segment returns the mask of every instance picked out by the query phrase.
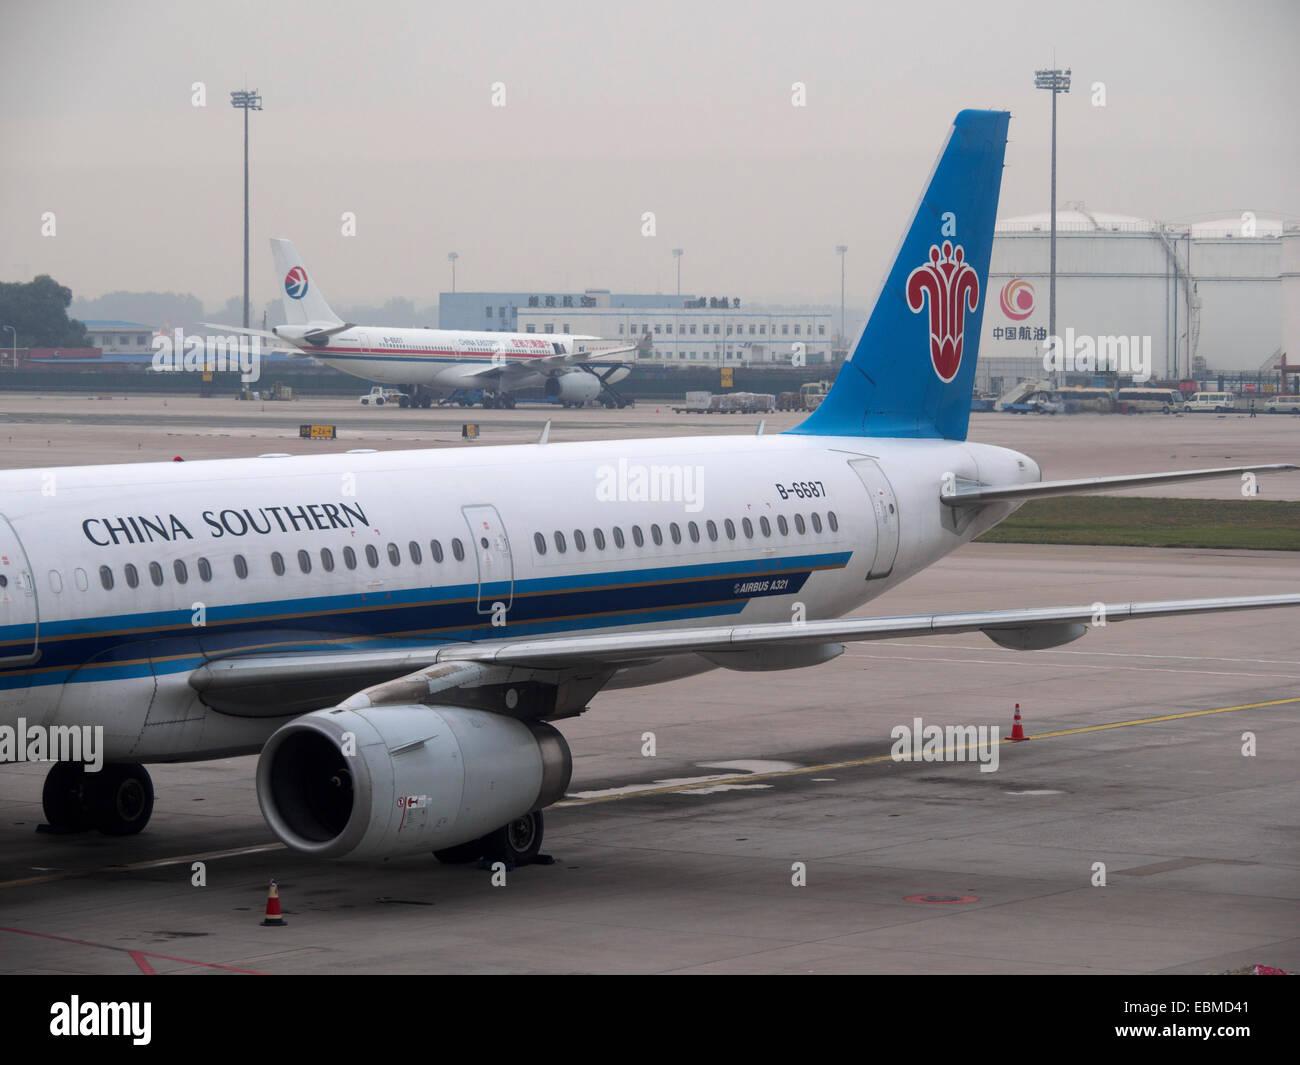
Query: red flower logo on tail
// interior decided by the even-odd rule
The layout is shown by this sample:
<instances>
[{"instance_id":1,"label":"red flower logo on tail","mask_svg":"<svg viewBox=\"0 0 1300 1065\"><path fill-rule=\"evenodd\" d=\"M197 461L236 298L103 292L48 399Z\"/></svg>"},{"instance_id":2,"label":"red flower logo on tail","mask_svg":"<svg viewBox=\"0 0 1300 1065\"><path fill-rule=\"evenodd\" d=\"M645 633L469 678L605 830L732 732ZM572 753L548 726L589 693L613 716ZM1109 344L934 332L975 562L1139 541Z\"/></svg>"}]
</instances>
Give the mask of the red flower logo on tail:
<instances>
[{"instance_id":1,"label":"red flower logo on tail","mask_svg":"<svg viewBox=\"0 0 1300 1065\"><path fill-rule=\"evenodd\" d=\"M936 374L945 383L952 381L960 367L963 353L965 317L967 311L974 312L979 302L979 281L975 270L965 262L963 248L945 240L942 247L932 246L929 253L929 262L913 270L908 277L905 288L908 307L914 313L920 313L929 295L930 335L930 354Z\"/></svg>"}]
</instances>

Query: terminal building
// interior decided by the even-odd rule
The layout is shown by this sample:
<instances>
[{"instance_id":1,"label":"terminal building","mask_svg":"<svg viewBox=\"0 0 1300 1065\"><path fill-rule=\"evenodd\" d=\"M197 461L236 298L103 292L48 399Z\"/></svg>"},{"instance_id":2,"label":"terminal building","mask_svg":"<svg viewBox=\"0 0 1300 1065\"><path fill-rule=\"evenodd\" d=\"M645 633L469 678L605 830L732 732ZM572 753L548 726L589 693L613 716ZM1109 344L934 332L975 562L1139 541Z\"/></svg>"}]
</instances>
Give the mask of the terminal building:
<instances>
[{"instance_id":1,"label":"terminal building","mask_svg":"<svg viewBox=\"0 0 1300 1065\"><path fill-rule=\"evenodd\" d=\"M1057 332L1061 337L1125 338L1150 350L1151 379L1169 380L1252 373L1280 359L1283 343L1282 220L1258 218L1249 212L1213 221L1179 225L1088 210L1083 203L1069 203L1057 213ZM1049 318L1050 215L1046 213L1003 219L996 227L982 330L977 389L996 392L1022 379L1047 377L1043 363Z\"/></svg>"},{"instance_id":2,"label":"terminal building","mask_svg":"<svg viewBox=\"0 0 1300 1065\"><path fill-rule=\"evenodd\" d=\"M613 294L607 290L587 290L580 294L443 293L440 297L440 327L543 334L591 335L643 343L637 362L667 365L709 365L744 367L820 365L829 362L834 340L833 315L820 309L754 308L733 297L711 297Z\"/></svg>"}]
</instances>

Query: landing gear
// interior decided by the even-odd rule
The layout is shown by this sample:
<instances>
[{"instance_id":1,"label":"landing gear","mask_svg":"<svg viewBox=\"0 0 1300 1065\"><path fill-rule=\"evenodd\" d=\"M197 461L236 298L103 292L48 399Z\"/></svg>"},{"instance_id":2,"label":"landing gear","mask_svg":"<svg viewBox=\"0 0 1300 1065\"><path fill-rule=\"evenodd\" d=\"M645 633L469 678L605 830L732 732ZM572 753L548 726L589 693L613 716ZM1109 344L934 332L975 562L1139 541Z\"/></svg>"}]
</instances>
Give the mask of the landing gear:
<instances>
[{"instance_id":1,"label":"landing gear","mask_svg":"<svg viewBox=\"0 0 1300 1065\"><path fill-rule=\"evenodd\" d=\"M533 862L539 854L544 832L542 811L535 811L516 819L479 839L434 852L436 859L446 864L467 864L481 859L491 862L501 861L517 866Z\"/></svg>"},{"instance_id":2,"label":"landing gear","mask_svg":"<svg viewBox=\"0 0 1300 1065\"><path fill-rule=\"evenodd\" d=\"M60 762L53 765L47 775L42 794L43 811L51 829L58 833L77 832L95 828L108 835L123 836L138 833L147 825L153 809L154 792L150 776L142 765L119 763L105 765L98 773L88 773L81 762Z\"/></svg>"}]
</instances>

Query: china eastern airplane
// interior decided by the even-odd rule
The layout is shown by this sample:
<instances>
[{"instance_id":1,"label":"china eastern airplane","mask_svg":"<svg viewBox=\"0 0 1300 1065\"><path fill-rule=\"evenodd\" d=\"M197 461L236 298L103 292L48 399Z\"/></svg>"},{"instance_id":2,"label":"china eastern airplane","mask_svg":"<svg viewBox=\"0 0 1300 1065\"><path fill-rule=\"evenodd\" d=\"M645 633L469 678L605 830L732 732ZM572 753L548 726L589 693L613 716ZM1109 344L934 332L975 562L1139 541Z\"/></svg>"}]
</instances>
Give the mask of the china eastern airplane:
<instances>
[{"instance_id":1,"label":"china eastern airplane","mask_svg":"<svg viewBox=\"0 0 1300 1065\"><path fill-rule=\"evenodd\" d=\"M842 617L978 536L1030 499L1296 467L1277 464L1046 482L1032 457L965 439L1009 114L966 110L957 115L854 353L821 406L793 430L774 435L605 440L529 445L79 467L0 472L0 730L102 727L104 766L96 773L73 759L52 764L43 789L44 814L54 829L128 834L144 827L154 803L146 765L259 753L255 789L268 826L291 849L322 857L365 859L432 851L444 860L530 860L542 842L543 809L566 793L571 753L556 723L584 712L597 692L662 682L717 668L747 672L815 666L839 655L847 642L981 631L1001 647L1041 650L1083 637L1098 612L1085 588L1078 604L927 615ZM1106 622L1300 605L1300 593L1104 605Z\"/></svg>"},{"instance_id":2,"label":"china eastern airplane","mask_svg":"<svg viewBox=\"0 0 1300 1065\"><path fill-rule=\"evenodd\" d=\"M375 382L398 386L403 394L400 405L430 407L435 400L459 391L482 391L484 408L514 408L517 390L542 387L546 395L567 407L602 398L606 406L625 406L625 402L610 387L628 376L631 368L620 363L601 365L599 361L636 351L638 347L591 336L463 331L352 325L335 315L289 239L271 238L276 274L280 278L286 323L268 331L205 323L211 328L286 341L300 351L346 373Z\"/></svg>"}]
</instances>

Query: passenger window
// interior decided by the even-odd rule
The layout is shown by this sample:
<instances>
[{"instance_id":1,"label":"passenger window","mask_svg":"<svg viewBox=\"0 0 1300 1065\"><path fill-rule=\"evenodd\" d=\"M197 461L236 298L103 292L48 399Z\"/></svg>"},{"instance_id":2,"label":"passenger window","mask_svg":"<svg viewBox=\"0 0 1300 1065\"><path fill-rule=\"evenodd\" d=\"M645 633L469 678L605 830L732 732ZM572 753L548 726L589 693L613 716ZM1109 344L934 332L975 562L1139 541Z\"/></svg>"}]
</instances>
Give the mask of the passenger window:
<instances>
[{"instance_id":1,"label":"passenger window","mask_svg":"<svg viewBox=\"0 0 1300 1065\"><path fill-rule=\"evenodd\" d=\"M539 556L545 555L547 550L545 536L539 532L535 532L534 537L535 549Z\"/></svg>"},{"instance_id":2,"label":"passenger window","mask_svg":"<svg viewBox=\"0 0 1300 1065\"><path fill-rule=\"evenodd\" d=\"M175 577L178 583L183 584L187 583L188 577L188 573L186 565L183 560L178 559L174 561L173 568Z\"/></svg>"},{"instance_id":3,"label":"passenger window","mask_svg":"<svg viewBox=\"0 0 1300 1065\"><path fill-rule=\"evenodd\" d=\"M670 536L674 544L681 544L681 533L679 525L674 522L669 525Z\"/></svg>"},{"instance_id":4,"label":"passenger window","mask_svg":"<svg viewBox=\"0 0 1300 1065\"><path fill-rule=\"evenodd\" d=\"M82 568L78 567L74 569L74 582L78 590L82 592L87 591L89 586L87 572ZM156 583L161 584L161 578Z\"/></svg>"},{"instance_id":5,"label":"passenger window","mask_svg":"<svg viewBox=\"0 0 1300 1065\"><path fill-rule=\"evenodd\" d=\"M63 585L61 574L55 570L50 570L48 577L51 590L56 593L61 593Z\"/></svg>"},{"instance_id":6,"label":"passenger window","mask_svg":"<svg viewBox=\"0 0 1300 1065\"><path fill-rule=\"evenodd\" d=\"M278 576L284 575L286 571L284 560L281 554L278 551L271 554L271 560L273 572Z\"/></svg>"},{"instance_id":7,"label":"passenger window","mask_svg":"<svg viewBox=\"0 0 1300 1065\"><path fill-rule=\"evenodd\" d=\"M787 520L784 515L778 515L777 522L778 530L782 536L787 536L789 532L789 528Z\"/></svg>"},{"instance_id":8,"label":"passenger window","mask_svg":"<svg viewBox=\"0 0 1300 1065\"><path fill-rule=\"evenodd\" d=\"M462 541L458 538L453 538L451 542L453 555L456 561L463 561L465 557L465 553Z\"/></svg>"},{"instance_id":9,"label":"passenger window","mask_svg":"<svg viewBox=\"0 0 1300 1065\"><path fill-rule=\"evenodd\" d=\"M99 572L101 583L104 589L111 591L114 585L114 579L112 571L110 567L106 565L99 566Z\"/></svg>"},{"instance_id":10,"label":"passenger window","mask_svg":"<svg viewBox=\"0 0 1300 1065\"><path fill-rule=\"evenodd\" d=\"M408 545L408 553L413 564L419 565L422 561L422 550L420 544L415 541L410 541Z\"/></svg>"},{"instance_id":11,"label":"passenger window","mask_svg":"<svg viewBox=\"0 0 1300 1065\"><path fill-rule=\"evenodd\" d=\"M305 574L310 573L312 568L311 557L308 551L304 549L300 549L297 553L297 559L301 572Z\"/></svg>"},{"instance_id":12,"label":"passenger window","mask_svg":"<svg viewBox=\"0 0 1300 1065\"><path fill-rule=\"evenodd\" d=\"M652 523L651 528L651 535L655 545L658 546L662 545L663 541L663 537L662 532L657 523Z\"/></svg>"},{"instance_id":13,"label":"passenger window","mask_svg":"<svg viewBox=\"0 0 1300 1065\"><path fill-rule=\"evenodd\" d=\"M644 546L644 536L639 526L640 525L632 525L632 537L635 546L639 548Z\"/></svg>"},{"instance_id":14,"label":"passenger window","mask_svg":"<svg viewBox=\"0 0 1300 1065\"><path fill-rule=\"evenodd\" d=\"M205 558L199 558L197 562L197 567L200 578L203 582L210 582L212 578L212 569L209 560Z\"/></svg>"},{"instance_id":15,"label":"passenger window","mask_svg":"<svg viewBox=\"0 0 1300 1065\"><path fill-rule=\"evenodd\" d=\"M612 531L615 546L620 549L624 548L625 544L625 538L621 527L615 526Z\"/></svg>"},{"instance_id":16,"label":"passenger window","mask_svg":"<svg viewBox=\"0 0 1300 1065\"><path fill-rule=\"evenodd\" d=\"M802 514L796 513L794 516L794 523L796 531L800 535L806 534L806 525Z\"/></svg>"},{"instance_id":17,"label":"passenger window","mask_svg":"<svg viewBox=\"0 0 1300 1065\"><path fill-rule=\"evenodd\" d=\"M771 537L771 525L769 519L765 516L761 516L759 524L762 534L766 537Z\"/></svg>"},{"instance_id":18,"label":"passenger window","mask_svg":"<svg viewBox=\"0 0 1300 1065\"><path fill-rule=\"evenodd\" d=\"M564 553L567 549L566 541L563 533L557 530L554 534L554 541L557 552Z\"/></svg>"},{"instance_id":19,"label":"passenger window","mask_svg":"<svg viewBox=\"0 0 1300 1065\"><path fill-rule=\"evenodd\" d=\"M124 576L128 587L133 589L139 587L139 575L136 565L128 563L124 567Z\"/></svg>"},{"instance_id":20,"label":"passenger window","mask_svg":"<svg viewBox=\"0 0 1300 1065\"><path fill-rule=\"evenodd\" d=\"M606 540L603 531L599 528L595 528L592 535L594 544L597 549L603 551L606 547Z\"/></svg>"},{"instance_id":21,"label":"passenger window","mask_svg":"<svg viewBox=\"0 0 1300 1065\"><path fill-rule=\"evenodd\" d=\"M332 552L329 548L322 548L320 552L320 556L322 568L327 572L332 572L336 566Z\"/></svg>"},{"instance_id":22,"label":"passenger window","mask_svg":"<svg viewBox=\"0 0 1300 1065\"><path fill-rule=\"evenodd\" d=\"M241 554L236 554L233 560L236 576L240 579L246 579L248 575L248 566L245 557ZM130 582L130 577L128 574L128 582Z\"/></svg>"},{"instance_id":23,"label":"passenger window","mask_svg":"<svg viewBox=\"0 0 1300 1065\"><path fill-rule=\"evenodd\" d=\"M725 519L724 523L724 527L728 540L736 540L736 529L732 519Z\"/></svg>"},{"instance_id":24,"label":"passenger window","mask_svg":"<svg viewBox=\"0 0 1300 1065\"><path fill-rule=\"evenodd\" d=\"M827 521L831 531L833 532L837 532L839 527L837 517L833 511L828 511L827 517Z\"/></svg>"},{"instance_id":25,"label":"passenger window","mask_svg":"<svg viewBox=\"0 0 1300 1065\"><path fill-rule=\"evenodd\" d=\"M718 538L718 531L717 526L714 520L711 519L706 522L706 529L708 537L711 541L716 542Z\"/></svg>"},{"instance_id":26,"label":"passenger window","mask_svg":"<svg viewBox=\"0 0 1300 1065\"><path fill-rule=\"evenodd\" d=\"M752 539L754 534L753 524L750 518L747 517L742 520L742 528L747 539Z\"/></svg>"},{"instance_id":27,"label":"passenger window","mask_svg":"<svg viewBox=\"0 0 1300 1065\"><path fill-rule=\"evenodd\" d=\"M387 546L387 555L390 562L395 568L401 564L400 551L395 543L390 542Z\"/></svg>"},{"instance_id":28,"label":"passenger window","mask_svg":"<svg viewBox=\"0 0 1300 1065\"><path fill-rule=\"evenodd\" d=\"M155 561L149 564L150 579L154 586L162 586L164 577L161 565Z\"/></svg>"},{"instance_id":29,"label":"passenger window","mask_svg":"<svg viewBox=\"0 0 1300 1065\"><path fill-rule=\"evenodd\" d=\"M814 512L811 515L811 519L812 527L815 533L822 533L822 524L821 519L818 513Z\"/></svg>"},{"instance_id":30,"label":"passenger window","mask_svg":"<svg viewBox=\"0 0 1300 1065\"><path fill-rule=\"evenodd\" d=\"M435 539L430 542L431 555L434 562L440 564L444 558L444 553L440 541Z\"/></svg>"},{"instance_id":31,"label":"passenger window","mask_svg":"<svg viewBox=\"0 0 1300 1065\"><path fill-rule=\"evenodd\" d=\"M377 568L379 565L379 557L377 549L372 543L365 546L365 555L368 565L372 568Z\"/></svg>"},{"instance_id":32,"label":"passenger window","mask_svg":"<svg viewBox=\"0 0 1300 1065\"><path fill-rule=\"evenodd\" d=\"M344 563L347 569L352 570L356 569L357 565L357 561L356 554L353 548L346 545L343 549L343 557Z\"/></svg>"},{"instance_id":33,"label":"passenger window","mask_svg":"<svg viewBox=\"0 0 1300 1065\"><path fill-rule=\"evenodd\" d=\"M585 551L586 547L586 541L584 533L580 529L575 529L573 533L574 542L575 546L578 551Z\"/></svg>"}]
</instances>

